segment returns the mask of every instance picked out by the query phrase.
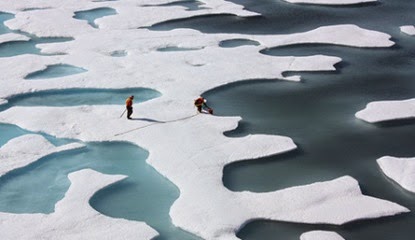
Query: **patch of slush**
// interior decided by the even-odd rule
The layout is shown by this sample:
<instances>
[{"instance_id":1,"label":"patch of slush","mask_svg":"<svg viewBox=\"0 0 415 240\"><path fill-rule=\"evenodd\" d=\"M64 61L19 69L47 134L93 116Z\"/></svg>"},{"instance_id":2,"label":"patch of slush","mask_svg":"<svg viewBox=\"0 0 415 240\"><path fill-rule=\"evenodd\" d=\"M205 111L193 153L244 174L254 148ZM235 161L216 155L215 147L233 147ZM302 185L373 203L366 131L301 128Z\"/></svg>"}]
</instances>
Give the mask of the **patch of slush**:
<instances>
[{"instance_id":1,"label":"patch of slush","mask_svg":"<svg viewBox=\"0 0 415 240\"><path fill-rule=\"evenodd\" d=\"M366 108L360 111L355 114L356 117L370 123L373 123L386 121L407 119L411 119L415 118L415 99L407 99L409 100L383 101L378 101L367 104Z\"/></svg>"},{"instance_id":2,"label":"patch of slush","mask_svg":"<svg viewBox=\"0 0 415 240\"><path fill-rule=\"evenodd\" d=\"M110 56L115 57L123 57L127 56L128 52L124 50L117 50L112 52L111 51Z\"/></svg>"},{"instance_id":3,"label":"patch of slush","mask_svg":"<svg viewBox=\"0 0 415 240\"><path fill-rule=\"evenodd\" d=\"M345 239L335 232L325 231L312 231L304 233L300 236L300 240L343 240Z\"/></svg>"},{"instance_id":4,"label":"patch of slush","mask_svg":"<svg viewBox=\"0 0 415 240\"><path fill-rule=\"evenodd\" d=\"M30 80L42 79L57 78L61 77L66 76L83 73L87 71L88 70L78 67L67 64L57 64L55 65L48 65L45 69L33 72L29 74L25 77L25 79Z\"/></svg>"},{"instance_id":5,"label":"patch of slush","mask_svg":"<svg viewBox=\"0 0 415 240\"><path fill-rule=\"evenodd\" d=\"M21 10L24 11L34 11L41 10L50 9L48 8L38 8L34 7L32 8L26 8Z\"/></svg>"},{"instance_id":6,"label":"patch of slush","mask_svg":"<svg viewBox=\"0 0 415 240\"><path fill-rule=\"evenodd\" d=\"M164 52L168 52L185 51L194 51L202 49L203 48L185 48L174 46L166 46L168 47L164 47L157 49L157 51Z\"/></svg>"},{"instance_id":7,"label":"patch of slush","mask_svg":"<svg viewBox=\"0 0 415 240\"><path fill-rule=\"evenodd\" d=\"M415 35L415 26L413 25L404 25L406 26L401 26L400 29L403 33L405 33L409 35Z\"/></svg>"},{"instance_id":8,"label":"patch of slush","mask_svg":"<svg viewBox=\"0 0 415 240\"><path fill-rule=\"evenodd\" d=\"M377 0L284 0L284 1L292 3L310 4L325 5L352 5L366 3L373 3L379 1Z\"/></svg>"},{"instance_id":9,"label":"patch of slush","mask_svg":"<svg viewBox=\"0 0 415 240\"><path fill-rule=\"evenodd\" d=\"M142 239L152 239L159 234L145 223L107 217L94 210L88 203L90 199L96 191L125 178L125 176L117 175L107 175L88 169L77 171L68 175L71 184L63 199L55 205L55 211L50 214L22 214L0 213L0 230L4 239L34 239L38 238L49 239L55 239L58 235L60 239L135 239L138 235ZM34 223L42 223L38 224L34 227Z\"/></svg>"},{"instance_id":10,"label":"patch of slush","mask_svg":"<svg viewBox=\"0 0 415 240\"><path fill-rule=\"evenodd\" d=\"M97 28L99 27L95 22L95 20L106 16L109 16L117 14L116 10L111 8L96 8L91 10L81 11L75 12L75 16L74 17L75 19L86 20L90 26L91 25L93 28Z\"/></svg>"},{"instance_id":11,"label":"patch of slush","mask_svg":"<svg viewBox=\"0 0 415 240\"><path fill-rule=\"evenodd\" d=\"M411 192L415 193L415 158L399 158L386 156L381 158L377 159L377 162L380 167L385 175L396 182L403 188Z\"/></svg>"}]
</instances>

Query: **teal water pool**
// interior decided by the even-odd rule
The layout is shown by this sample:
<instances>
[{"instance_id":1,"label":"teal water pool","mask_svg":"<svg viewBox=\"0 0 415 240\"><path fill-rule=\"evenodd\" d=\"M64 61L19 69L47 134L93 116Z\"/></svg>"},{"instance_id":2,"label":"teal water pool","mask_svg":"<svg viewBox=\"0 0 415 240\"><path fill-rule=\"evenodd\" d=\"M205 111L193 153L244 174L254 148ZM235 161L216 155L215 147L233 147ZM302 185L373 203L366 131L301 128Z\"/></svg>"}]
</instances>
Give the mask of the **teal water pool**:
<instances>
[{"instance_id":1,"label":"teal water pool","mask_svg":"<svg viewBox=\"0 0 415 240\"><path fill-rule=\"evenodd\" d=\"M94 28L98 28L99 27L95 22L95 20L103 17L117 14L116 10L112 8L104 7L100 8L97 8L89 10L75 12L75 14L74 18L76 19L83 20L87 21L89 25L90 25Z\"/></svg>"}]
</instances>

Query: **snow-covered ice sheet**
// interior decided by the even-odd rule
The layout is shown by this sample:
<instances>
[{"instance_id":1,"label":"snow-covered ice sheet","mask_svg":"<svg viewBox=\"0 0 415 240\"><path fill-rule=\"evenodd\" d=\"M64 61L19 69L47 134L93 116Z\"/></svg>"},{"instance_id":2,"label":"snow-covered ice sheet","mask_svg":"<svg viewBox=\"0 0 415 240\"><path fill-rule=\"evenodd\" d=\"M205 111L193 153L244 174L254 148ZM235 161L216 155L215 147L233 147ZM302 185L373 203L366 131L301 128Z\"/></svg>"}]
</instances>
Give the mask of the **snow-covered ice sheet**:
<instances>
[{"instance_id":1,"label":"snow-covered ice sheet","mask_svg":"<svg viewBox=\"0 0 415 240\"><path fill-rule=\"evenodd\" d=\"M415 35L415 26L413 25L404 25L406 26L402 26L400 27L401 31L409 35Z\"/></svg>"},{"instance_id":2,"label":"snow-covered ice sheet","mask_svg":"<svg viewBox=\"0 0 415 240\"><path fill-rule=\"evenodd\" d=\"M385 121L397 120L406 119L410 119L415 117L415 99L410 99L406 100L386 101L378 101L367 104L366 108L356 113L355 116L358 118L368 122L373 123Z\"/></svg>"},{"instance_id":3,"label":"snow-covered ice sheet","mask_svg":"<svg viewBox=\"0 0 415 240\"><path fill-rule=\"evenodd\" d=\"M377 2L377 0L283 0L292 3L312 4L323 5L344 5L357 4L368 3Z\"/></svg>"},{"instance_id":4,"label":"snow-covered ice sheet","mask_svg":"<svg viewBox=\"0 0 415 240\"><path fill-rule=\"evenodd\" d=\"M387 176L393 180L405 189L415 193L415 158L399 158L388 156L377 159L378 164L386 176Z\"/></svg>"},{"instance_id":5,"label":"snow-covered ice sheet","mask_svg":"<svg viewBox=\"0 0 415 240\"><path fill-rule=\"evenodd\" d=\"M57 137L78 139L84 141L126 141L134 143L150 151L148 163L180 188L180 196L170 209L173 224L207 239L236 239L235 232L248 222L258 218L307 223L343 224L354 220L387 216L407 212L406 208L391 202L362 195L356 180L347 176L328 181L266 193L232 192L223 186L222 173L224 166L236 161L249 160L290 151L297 147L289 137L259 134L236 138L225 137L223 132L235 129L241 119L237 117L219 117L195 113L192 100L209 89L246 79L282 78L285 71L324 71L335 70L334 65L342 60L338 57L319 55L297 57L291 56L275 57L261 54L260 49L305 43L320 43L359 47L391 47L394 43L388 34L364 29L354 25L323 26L307 32L282 35L206 34L190 29L178 29L170 31L151 31L142 27L169 20L214 14L232 14L241 17L258 15L234 3L219 0L203 1L203 8L191 12L180 6L154 6L174 1L136 1L132 0L97 2L86 0L67 0L34 2L30 0L5 0L0 2L0 9L15 14L15 18L5 22L6 26L42 37L72 37L73 41L36 45L45 53L59 55L43 56L27 54L1 59L0 98L7 99L15 95L50 89L147 87L158 90L163 96L143 103L135 103L132 122L119 117L124 106L26 107L12 107L0 113L0 122L15 124L28 130L44 132ZM91 209L87 202L96 190L123 178L119 176L105 176L87 169L70 175L72 184L64 199L56 205L56 212L50 215L36 214L0 214L2 233L14 239L32 239L41 235L46 237L89 238L120 236L129 239L133 236L148 240L157 234L143 223L105 217ZM29 74L56 64L67 64L87 69L85 73L58 78L30 81L23 79ZM114 8L118 14L96 19L97 28L93 28L84 21L73 19L74 12L94 9L101 7ZM236 48L220 48L220 41L243 38L259 42L259 46L243 46ZM164 47L196 48L192 51L159 52ZM124 57L112 57L111 52L122 51L126 53ZM25 144L18 142L12 149L25 148ZM44 222L40 228L32 223ZM30 8L42 8L29 11L22 11ZM289 80L300 80L298 75ZM139 119L152 119L152 123ZM79 201L84 205L75 207ZM88 185L81 182L93 182Z\"/></svg>"},{"instance_id":6,"label":"snow-covered ice sheet","mask_svg":"<svg viewBox=\"0 0 415 240\"><path fill-rule=\"evenodd\" d=\"M343 240L345 239L335 232L327 231L319 231L315 230L317 231L312 231L304 233L300 236L300 240Z\"/></svg>"},{"instance_id":7,"label":"snow-covered ice sheet","mask_svg":"<svg viewBox=\"0 0 415 240\"><path fill-rule=\"evenodd\" d=\"M18 41L26 41L30 40L30 38L26 36L19 34L12 33L9 33L5 34L1 34L0 37L0 44L7 42Z\"/></svg>"}]
</instances>

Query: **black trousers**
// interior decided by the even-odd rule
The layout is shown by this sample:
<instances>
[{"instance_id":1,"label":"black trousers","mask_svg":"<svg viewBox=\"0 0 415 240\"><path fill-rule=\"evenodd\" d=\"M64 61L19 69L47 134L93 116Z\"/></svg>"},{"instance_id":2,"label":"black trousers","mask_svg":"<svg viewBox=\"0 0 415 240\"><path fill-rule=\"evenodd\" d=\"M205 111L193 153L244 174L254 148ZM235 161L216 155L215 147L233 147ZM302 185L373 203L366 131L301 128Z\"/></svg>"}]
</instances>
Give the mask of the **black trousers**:
<instances>
[{"instance_id":1,"label":"black trousers","mask_svg":"<svg viewBox=\"0 0 415 240\"><path fill-rule=\"evenodd\" d=\"M133 112L133 107L127 107L127 118L130 119Z\"/></svg>"}]
</instances>

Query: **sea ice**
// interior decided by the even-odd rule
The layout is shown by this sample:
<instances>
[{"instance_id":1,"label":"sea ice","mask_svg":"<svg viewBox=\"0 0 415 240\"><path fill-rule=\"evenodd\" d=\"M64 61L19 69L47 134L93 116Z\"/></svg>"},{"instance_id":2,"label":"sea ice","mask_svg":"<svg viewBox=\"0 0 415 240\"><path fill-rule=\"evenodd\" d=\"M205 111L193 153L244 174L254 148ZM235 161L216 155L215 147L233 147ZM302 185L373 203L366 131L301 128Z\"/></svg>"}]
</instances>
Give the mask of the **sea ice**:
<instances>
[{"instance_id":1,"label":"sea ice","mask_svg":"<svg viewBox=\"0 0 415 240\"><path fill-rule=\"evenodd\" d=\"M148 163L178 186L180 190L180 196L173 205L170 212L173 224L207 239L236 239L235 234L241 226L254 219L266 219L306 223L342 224L355 220L394 215L408 211L408 209L391 202L363 195L356 180L350 177L343 177L330 181L295 187L267 193L233 192L224 187L222 181L222 173L224 166L235 161L248 160L289 151L296 148L291 139L282 136L260 135L250 135L239 138L224 137L223 132L235 129L240 118L230 117L216 117L203 114L193 115L190 111L187 118L171 113L169 108L154 111L158 99L140 104L136 107L140 114L140 118L157 120L161 123L149 123L145 121L133 121L129 124L123 124L125 120L118 117L119 106L86 106L62 108L46 107L30 107L30 123L21 114L29 111L28 107L14 107L0 113L0 120L13 123L33 131L43 131L59 137L76 137L85 141L103 141L108 138L132 142L150 151ZM45 115L49 116L50 123L46 125L41 123Z\"/></svg>"},{"instance_id":2,"label":"sea ice","mask_svg":"<svg viewBox=\"0 0 415 240\"><path fill-rule=\"evenodd\" d=\"M19 34L12 33L9 33L5 34L0 34L0 44L1 44L14 41L29 41L30 39L29 37Z\"/></svg>"},{"instance_id":3,"label":"sea ice","mask_svg":"<svg viewBox=\"0 0 415 240\"><path fill-rule=\"evenodd\" d=\"M22 214L0 213L0 230L3 239L17 239L21 240L42 239L66 239L70 240L77 239L138 239L151 239L159 234L145 223L107 217L94 210L88 203L93 194L100 189L113 183L121 180L126 177L119 175L106 175L89 169L85 169L80 171L69 174L68 176L71 182L70 188L66 193L64 198L55 205L55 212L48 214Z\"/></svg>"},{"instance_id":4,"label":"sea ice","mask_svg":"<svg viewBox=\"0 0 415 240\"><path fill-rule=\"evenodd\" d=\"M407 99L409 100L389 101L378 101L367 104L366 108L356 113L355 116L358 118L371 123L394 120L415 118L415 99Z\"/></svg>"},{"instance_id":5,"label":"sea ice","mask_svg":"<svg viewBox=\"0 0 415 240\"><path fill-rule=\"evenodd\" d=\"M393 180L405 189L415 193L415 158L399 158L387 156L377 159L378 164L386 176L387 176Z\"/></svg>"},{"instance_id":6,"label":"sea ice","mask_svg":"<svg viewBox=\"0 0 415 240\"><path fill-rule=\"evenodd\" d=\"M402 26L400 27L401 31L409 35L415 35L415 26L411 25L405 25L407 26Z\"/></svg>"},{"instance_id":7,"label":"sea ice","mask_svg":"<svg viewBox=\"0 0 415 240\"><path fill-rule=\"evenodd\" d=\"M173 224L207 239L236 239L235 232L248 222L259 218L304 223L341 224L360 219L374 218L407 212L408 209L391 202L363 195L356 180L346 176L330 181L295 187L267 193L233 192L224 187L222 182L223 168L232 162L246 160L253 161L258 158L290 151L297 147L289 137L257 134L236 138L227 137L222 133L235 129L241 119L237 117L220 117L195 113L192 102L195 97L210 89L245 79L270 79L283 78L284 71L320 71L335 70L334 65L342 60L338 57L318 55L298 57L290 56L275 57L261 54L260 49L307 43L320 43L359 47L391 47L394 43L388 34L364 29L354 25L323 26L308 32L278 35L206 34L190 29L178 29L170 31L152 31L143 27L169 20L212 14L232 14L238 16L255 16L259 14L244 10L242 5L220 0L203 1L204 7L194 11L178 6L144 6L174 2L174 0L144 1L139 5L134 0L97 2L86 0L43 1L37 5L31 0L11 1L0 1L0 8L15 14L15 18L5 22L6 26L42 37L73 37L73 41L36 45L45 53L63 53L67 55L41 56L27 54L1 59L0 98L7 99L18 94L53 89L146 87L162 92L162 97L145 102L135 102L132 122L119 117L124 106L104 105L61 107L12 107L0 113L0 122L11 123L28 130L44 132L57 137L78 139L84 141L129 141L150 151L148 163L170 180L180 189L180 196L173 205L170 212ZM10 239L33 239L39 236L53 238L132 238L149 239L155 236L155 232L143 223L105 217L91 209L87 203L92 194L101 188L121 179L121 176L105 176L89 169L70 174L72 184L64 199L57 203L55 213L49 215L35 214L0 214L0 230ZM28 81L23 78L28 74L56 64L67 64L89 69L86 73L47 80ZM114 8L118 14L95 20L100 29L92 28L85 22L73 18L74 12L93 9L98 7ZM219 42L230 39L246 39L258 42L259 46L241 46L237 48L221 48ZM161 52L156 49L172 46L199 50L189 51ZM114 58L108 53L121 50L128 53L124 58ZM18 142L12 149L26 148L25 144ZM35 7L44 9L29 11L20 10ZM288 79L300 80L297 76ZM36 222L44 223L39 227Z\"/></svg>"},{"instance_id":8,"label":"sea ice","mask_svg":"<svg viewBox=\"0 0 415 240\"><path fill-rule=\"evenodd\" d=\"M300 240L343 240L345 239L335 232L327 231L312 231L304 233L300 236Z\"/></svg>"},{"instance_id":9,"label":"sea ice","mask_svg":"<svg viewBox=\"0 0 415 240\"><path fill-rule=\"evenodd\" d=\"M283 0L292 3L314 4L321 5L342 5L359 4L364 3L377 2L377 0Z\"/></svg>"},{"instance_id":10,"label":"sea ice","mask_svg":"<svg viewBox=\"0 0 415 240\"><path fill-rule=\"evenodd\" d=\"M23 167L29 164L38 160L38 159L50 154L80 148L84 146L83 144L75 143L64 145L65 146L56 147L50 143L43 137L39 135L32 134L28 134L13 139L8 142L0 148L0 176L12 170Z\"/></svg>"}]
</instances>

